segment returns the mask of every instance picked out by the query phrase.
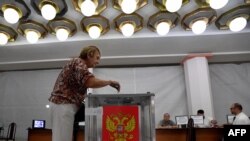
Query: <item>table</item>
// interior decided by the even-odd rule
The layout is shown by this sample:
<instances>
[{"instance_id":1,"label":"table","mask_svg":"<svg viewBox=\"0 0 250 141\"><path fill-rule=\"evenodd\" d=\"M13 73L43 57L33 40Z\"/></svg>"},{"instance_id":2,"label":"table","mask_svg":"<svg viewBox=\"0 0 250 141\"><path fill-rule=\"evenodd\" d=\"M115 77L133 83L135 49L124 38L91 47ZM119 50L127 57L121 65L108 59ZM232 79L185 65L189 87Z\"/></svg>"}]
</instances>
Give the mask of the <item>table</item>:
<instances>
[{"instance_id":1,"label":"table","mask_svg":"<svg viewBox=\"0 0 250 141\"><path fill-rule=\"evenodd\" d=\"M52 141L52 130L50 129L33 129L29 128L28 131L28 141ZM84 141L84 130L80 130L78 133L77 137L77 141Z\"/></svg>"},{"instance_id":2,"label":"table","mask_svg":"<svg viewBox=\"0 0 250 141\"><path fill-rule=\"evenodd\" d=\"M169 128L167 129L156 129L156 141L186 141L187 135L187 129L183 128ZM221 141L223 136L223 128L195 128L196 136L196 141ZM49 141L53 140L51 138L52 133L51 129L28 129L28 141ZM84 130L80 130L78 133L77 137L77 141L84 141Z\"/></svg>"},{"instance_id":3,"label":"table","mask_svg":"<svg viewBox=\"0 0 250 141\"><path fill-rule=\"evenodd\" d=\"M171 128L169 129L156 129L156 141L166 141L166 139L169 141L187 141L187 129L183 128ZM221 141L223 136L223 128L195 128L196 136L196 141Z\"/></svg>"}]
</instances>

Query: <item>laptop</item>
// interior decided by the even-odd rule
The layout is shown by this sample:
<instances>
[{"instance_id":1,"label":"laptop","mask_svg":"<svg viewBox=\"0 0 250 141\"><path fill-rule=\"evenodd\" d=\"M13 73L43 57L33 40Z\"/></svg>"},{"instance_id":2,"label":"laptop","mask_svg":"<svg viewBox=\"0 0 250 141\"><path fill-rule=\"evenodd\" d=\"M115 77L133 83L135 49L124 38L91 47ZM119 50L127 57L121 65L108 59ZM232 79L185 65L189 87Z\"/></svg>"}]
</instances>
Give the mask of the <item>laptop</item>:
<instances>
[{"instance_id":1,"label":"laptop","mask_svg":"<svg viewBox=\"0 0 250 141\"><path fill-rule=\"evenodd\" d=\"M201 115L191 115L190 118L192 118L194 122L194 124L199 125L205 124L204 123L204 117Z\"/></svg>"},{"instance_id":2,"label":"laptop","mask_svg":"<svg viewBox=\"0 0 250 141\"><path fill-rule=\"evenodd\" d=\"M32 123L32 128L35 129L45 129L46 123L46 121L44 120L33 120Z\"/></svg>"},{"instance_id":3,"label":"laptop","mask_svg":"<svg viewBox=\"0 0 250 141\"><path fill-rule=\"evenodd\" d=\"M234 119L235 115L229 114L230 115L226 115L227 121L228 124L232 124Z\"/></svg>"},{"instance_id":4,"label":"laptop","mask_svg":"<svg viewBox=\"0 0 250 141\"><path fill-rule=\"evenodd\" d=\"M188 123L188 116L186 115L182 115L184 116L176 116L175 118L177 126L178 125L187 125Z\"/></svg>"}]
</instances>

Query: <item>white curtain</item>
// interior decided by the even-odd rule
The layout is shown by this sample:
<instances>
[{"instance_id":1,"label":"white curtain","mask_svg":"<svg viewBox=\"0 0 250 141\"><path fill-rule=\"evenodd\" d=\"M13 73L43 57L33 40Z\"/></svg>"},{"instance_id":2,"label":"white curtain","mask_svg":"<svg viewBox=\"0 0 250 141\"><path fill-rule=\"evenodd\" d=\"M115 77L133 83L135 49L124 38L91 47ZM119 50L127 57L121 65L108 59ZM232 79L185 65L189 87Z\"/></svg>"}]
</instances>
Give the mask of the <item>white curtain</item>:
<instances>
[{"instance_id":1,"label":"white curtain","mask_svg":"<svg viewBox=\"0 0 250 141\"><path fill-rule=\"evenodd\" d=\"M219 123L226 123L226 115L230 113L230 109L229 109L232 104L236 102L242 104L243 108L243 112L245 112L249 117L250 115L250 63L246 63L244 64L239 64L241 65L233 64L220 64L210 65L209 67L210 69L211 85L213 97L215 112L215 116Z\"/></svg>"},{"instance_id":2,"label":"white curtain","mask_svg":"<svg viewBox=\"0 0 250 141\"><path fill-rule=\"evenodd\" d=\"M40 70L38 71L22 71L6 72L0 73L0 87L1 85L0 94L0 122L3 122L5 131L5 136L8 129L9 123L13 122L17 122L17 130L16 135L17 141L27 141L27 132L28 134L27 128L32 126L32 119L46 119L46 128L51 128L50 121L50 113L46 106L49 102L48 99L53 88L55 82L60 70Z\"/></svg>"},{"instance_id":3,"label":"white curtain","mask_svg":"<svg viewBox=\"0 0 250 141\"><path fill-rule=\"evenodd\" d=\"M172 116L171 118L174 120L176 115L183 115L187 114L187 105L185 87L184 74L182 66L171 66L169 67L152 67L130 68L102 68L94 69L94 74L98 77L106 79L116 80L121 83L121 93L126 94L143 93L150 92L155 94L155 111L156 125L163 117L163 113L169 112ZM112 94L117 92L115 90L109 87L104 88L96 89L92 93L101 94Z\"/></svg>"},{"instance_id":4,"label":"white curtain","mask_svg":"<svg viewBox=\"0 0 250 141\"><path fill-rule=\"evenodd\" d=\"M50 122L49 108L48 110L45 105L49 104L48 99L60 70L38 70L36 71L22 71L4 72L0 73L0 122L3 122L5 127L5 131L7 131L7 127L10 122L17 122L17 141L27 141L27 128L32 126L32 119L43 119L47 120L46 127L51 129ZM105 79L116 80L121 83L121 93L142 93L151 92L155 94L156 116L156 124L162 119L163 113L168 112L171 114L173 121L175 116L188 114L187 111L187 104L183 68L180 66L165 66L163 67L149 67L127 68L98 68L94 69L94 73L97 77ZM215 113L216 119L221 123L226 123L226 114L230 113L229 109L232 103L237 102L241 103L244 107L243 111L250 116L250 64L248 63L239 65L233 64L224 64L210 65L210 71L212 91L214 101ZM109 87L98 89L94 89L93 93L104 94L116 94L115 90Z\"/></svg>"}]
</instances>

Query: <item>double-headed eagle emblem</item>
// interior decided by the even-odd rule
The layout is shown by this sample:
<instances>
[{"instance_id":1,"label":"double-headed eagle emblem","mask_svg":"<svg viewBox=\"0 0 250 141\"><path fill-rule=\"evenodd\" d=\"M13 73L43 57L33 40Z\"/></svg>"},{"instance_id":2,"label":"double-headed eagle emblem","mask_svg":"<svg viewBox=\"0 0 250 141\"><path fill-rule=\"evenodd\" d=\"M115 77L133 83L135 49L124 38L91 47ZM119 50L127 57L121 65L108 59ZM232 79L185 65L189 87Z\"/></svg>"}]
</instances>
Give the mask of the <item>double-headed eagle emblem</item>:
<instances>
[{"instance_id":1,"label":"double-headed eagle emblem","mask_svg":"<svg viewBox=\"0 0 250 141\"><path fill-rule=\"evenodd\" d=\"M133 139L134 137L132 133L135 129L136 125L136 121L134 116L130 115L125 115L121 113L116 114L118 115L113 115L107 116L106 123L106 128L110 133L110 140L113 141L129 141Z\"/></svg>"}]
</instances>

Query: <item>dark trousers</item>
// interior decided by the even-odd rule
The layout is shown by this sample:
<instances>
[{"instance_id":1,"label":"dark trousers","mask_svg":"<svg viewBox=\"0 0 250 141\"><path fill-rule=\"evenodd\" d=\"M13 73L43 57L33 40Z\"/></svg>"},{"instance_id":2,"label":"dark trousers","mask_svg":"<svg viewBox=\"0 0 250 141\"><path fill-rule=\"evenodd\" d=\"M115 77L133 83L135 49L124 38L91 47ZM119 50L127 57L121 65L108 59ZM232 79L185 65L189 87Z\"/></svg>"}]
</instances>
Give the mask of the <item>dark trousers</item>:
<instances>
[{"instance_id":1,"label":"dark trousers","mask_svg":"<svg viewBox=\"0 0 250 141\"><path fill-rule=\"evenodd\" d=\"M73 130L73 141L77 141L77 134L79 130L80 126L79 128L79 122L85 121L85 106L86 105L82 104L79 109L75 115L74 123Z\"/></svg>"}]
</instances>

